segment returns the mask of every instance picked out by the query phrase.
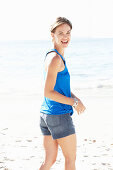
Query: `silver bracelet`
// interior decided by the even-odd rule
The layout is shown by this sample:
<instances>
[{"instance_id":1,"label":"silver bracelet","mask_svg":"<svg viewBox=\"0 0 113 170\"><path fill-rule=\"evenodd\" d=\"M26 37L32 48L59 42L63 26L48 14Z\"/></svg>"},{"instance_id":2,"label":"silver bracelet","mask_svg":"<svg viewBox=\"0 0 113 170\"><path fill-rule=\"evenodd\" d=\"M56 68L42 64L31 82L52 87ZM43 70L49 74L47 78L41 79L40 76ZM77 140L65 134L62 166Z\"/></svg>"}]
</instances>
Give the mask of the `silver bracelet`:
<instances>
[{"instance_id":1,"label":"silver bracelet","mask_svg":"<svg viewBox=\"0 0 113 170\"><path fill-rule=\"evenodd\" d=\"M73 97L74 101L73 107L76 107L78 104L78 99L74 98Z\"/></svg>"}]
</instances>

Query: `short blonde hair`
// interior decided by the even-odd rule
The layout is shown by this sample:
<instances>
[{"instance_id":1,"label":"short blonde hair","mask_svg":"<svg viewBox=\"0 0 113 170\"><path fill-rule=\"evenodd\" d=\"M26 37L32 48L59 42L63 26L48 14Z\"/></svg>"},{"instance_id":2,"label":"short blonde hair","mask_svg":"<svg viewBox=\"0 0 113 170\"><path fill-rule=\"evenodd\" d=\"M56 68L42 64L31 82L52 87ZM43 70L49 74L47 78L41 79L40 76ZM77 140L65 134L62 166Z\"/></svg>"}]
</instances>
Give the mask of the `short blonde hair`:
<instances>
[{"instance_id":1,"label":"short blonde hair","mask_svg":"<svg viewBox=\"0 0 113 170\"><path fill-rule=\"evenodd\" d=\"M72 30L72 24L67 18L63 17L59 17L57 18L56 18L55 22L51 25L50 30L53 34L54 33L57 27L63 24L68 24Z\"/></svg>"}]
</instances>

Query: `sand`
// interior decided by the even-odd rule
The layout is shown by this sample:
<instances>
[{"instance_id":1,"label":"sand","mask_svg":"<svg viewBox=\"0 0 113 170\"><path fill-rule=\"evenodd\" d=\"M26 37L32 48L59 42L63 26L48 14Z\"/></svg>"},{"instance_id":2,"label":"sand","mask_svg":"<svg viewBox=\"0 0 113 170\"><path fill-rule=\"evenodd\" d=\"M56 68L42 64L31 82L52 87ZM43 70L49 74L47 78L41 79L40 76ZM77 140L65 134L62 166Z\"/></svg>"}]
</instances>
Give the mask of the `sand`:
<instances>
[{"instance_id":1,"label":"sand","mask_svg":"<svg viewBox=\"0 0 113 170\"><path fill-rule=\"evenodd\" d=\"M0 98L0 170L38 170L44 158L44 152L42 142L42 136L39 127L39 111L42 100L42 96L36 95L32 96L28 95L24 96L15 95L2 95ZM112 121L113 115L112 117L113 111L113 97L109 97L99 96L101 97L93 96L82 97L87 109L84 114L78 116L76 112L74 113L73 118L75 124L78 142L77 143L77 159L76 164L77 170L113 170L113 125ZM58 156L56 162L51 169L56 170L62 170L64 165L64 160L60 147L59 149Z\"/></svg>"}]
</instances>

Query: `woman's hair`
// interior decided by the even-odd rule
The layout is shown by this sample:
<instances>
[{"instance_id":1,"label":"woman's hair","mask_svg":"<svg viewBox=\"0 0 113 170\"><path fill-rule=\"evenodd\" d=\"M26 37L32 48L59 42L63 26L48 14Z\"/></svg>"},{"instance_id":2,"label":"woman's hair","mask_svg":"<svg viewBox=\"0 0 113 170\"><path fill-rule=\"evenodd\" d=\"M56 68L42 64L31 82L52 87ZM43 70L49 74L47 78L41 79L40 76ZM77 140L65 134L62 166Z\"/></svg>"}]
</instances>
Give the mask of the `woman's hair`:
<instances>
[{"instance_id":1,"label":"woman's hair","mask_svg":"<svg viewBox=\"0 0 113 170\"><path fill-rule=\"evenodd\" d=\"M57 18L56 18L55 22L51 25L50 30L53 34L54 33L57 27L63 24L68 24L72 30L72 24L67 18L63 17L59 17Z\"/></svg>"}]
</instances>

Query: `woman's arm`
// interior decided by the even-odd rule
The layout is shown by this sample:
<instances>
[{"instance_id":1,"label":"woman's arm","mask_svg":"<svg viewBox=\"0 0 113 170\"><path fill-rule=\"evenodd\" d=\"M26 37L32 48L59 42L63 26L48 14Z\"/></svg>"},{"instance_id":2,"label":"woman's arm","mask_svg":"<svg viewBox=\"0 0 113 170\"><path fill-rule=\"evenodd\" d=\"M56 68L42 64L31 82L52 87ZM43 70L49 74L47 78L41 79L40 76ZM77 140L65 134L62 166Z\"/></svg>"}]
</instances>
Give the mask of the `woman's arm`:
<instances>
[{"instance_id":1,"label":"woman's arm","mask_svg":"<svg viewBox=\"0 0 113 170\"><path fill-rule=\"evenodd\" d=\"M61 65L61 59L56 53L53 58L51 60L48 66L47 67L47 74L45 82L44 92L44 96L53 100L57 102L65 104L72 105L74 104L74 99L69 97L67 97L61 94L54 90L55 82L56 84L57 73L59 72Z\"/></svg>"},{"instance_id":2,"label":"woman's arm","mask_svg":"<svg viewBox=\"0 0 113 170\"><path fill-rule=\"evenodd\" d=\"M85 107L79 98L77 98L71 91L71 97L76 98L78 101L78 105L75 107L74 108L77 112L79 114L85 111L86 108Z\"/></svg>"},{"instance_id":3,"label":"woman's arm","mask_svg":"<svg viewBox=\"0 0 113 170\"><path fill-rule=\"evenodd\" d=\"M81 100L79 98L75 96L73 92L71 92L71 97L74 98L75 98L79 101Z\"/></svg>"}]
</instances>

